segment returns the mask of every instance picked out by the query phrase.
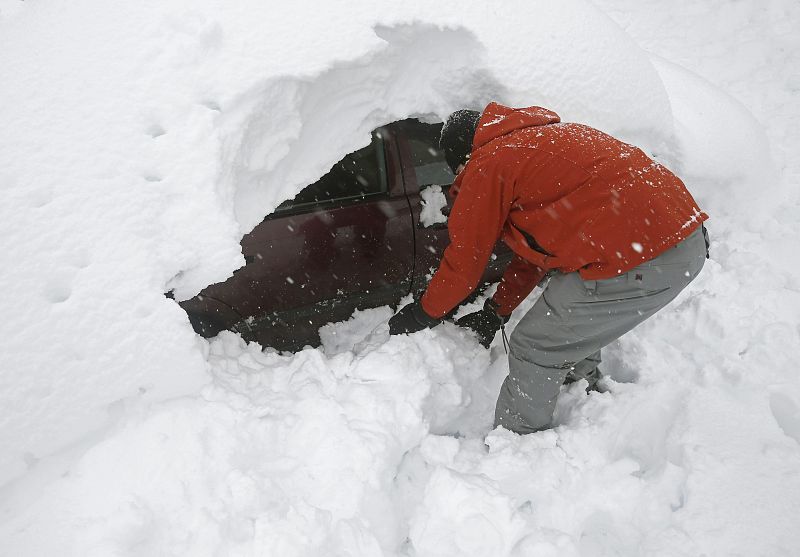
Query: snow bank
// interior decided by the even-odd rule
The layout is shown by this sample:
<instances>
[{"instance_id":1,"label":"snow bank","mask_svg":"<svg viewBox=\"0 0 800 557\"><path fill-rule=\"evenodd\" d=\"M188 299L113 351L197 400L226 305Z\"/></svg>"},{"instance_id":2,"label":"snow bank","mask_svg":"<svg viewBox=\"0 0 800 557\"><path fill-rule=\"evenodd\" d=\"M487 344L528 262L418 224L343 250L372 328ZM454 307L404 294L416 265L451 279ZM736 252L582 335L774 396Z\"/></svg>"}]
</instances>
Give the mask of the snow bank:
<instances>
[{"instance_id":1,"label":"snow bank","mask_svg":"<svg viewBox=\"0 0 800 557\"><path fill-rule=\"evenodd\" d=\"M748 109L706 80L667 60L655 58L654 63L669 95L680 145L680 154L677 165L683 179L691 186L695 195L716 199L715 210L734 215L745 207L752 217L761 216L775 204L769 195L754 195L753 190L742 184L757 184L763 187L776 187L780 180L773 160L765 130ZM727 192L725 196L714 195L721 190ZM712 175L708 169L715 169Z\"/></svg>"},{"instance_id":2,"label":"snow bank","mask_svg":"<svg viewBox=\"0 0 800 557\"><path fill-rule=\"evenodd\" d=\"M0 187L5 195L0 230L5 243L0 292L8 317L0 325L3 358L0 381L0 552L12 555L461 555L790 555L800 542L794 523L800 499L800 392L793 359L800 351L798 267L784 256L800 228L787 181L757 204L747 194L762 188L771 164L760 125L741 106L703 80L659 59L654 62L617 26L586 2L535 1L473 6L462 3L349 3L347 12L327 5L192 4L110 6L99 1L16 3L0 2L0 75L15 77L0 88ZM388 338L386 307L357 313L350 321L322 328L323 347L291 356L265 352L227 332L208 343L196 338L166 290L185 298L242 264L237 240L265 214L367 139L378 124L413 115L429 119L490 100L551 106L567 120L583 120L646 147L683 172L712 219L713 256L702 275L673 305L605 351L606 393L586 395L579 384L562 391L554 430L522 437L491 429L493 404L508 365L501 345L486 351L467 333L448 324L415 335ZM770 16L744 28L744 37L759 37ZM634 4L643 20L664 3ZM715 12L694 23L705 34ZM678 30L681 22L668 19L661 27Z\"/></svg>"},{"instance_id":3,"label":"snow bank","mask_svg":"<svg viewBox=\"0 0 800 557\"><path fill-rule=\"evenodd\" d=\"M70 467L68 475L44 485L44 496L29 498L36 490L24 482L4 491L9 512L0 528L0 537L12 555L250 555L416 555L450 557L465 555L674 555L779 553L797 541L792 523L798 498L796 408L788 395L743 372L749 360L715 363L716 352L683 352L687 331L716 320L705 301L710 280L704 279L696 292L680 298L680 310L660 317L613 348L607 369L638 374L637 383L606 382L611 392L587 396L578 384L563 392L557 412L558 429L522 437L500 430L490 433L491 407L507 367L501 347L486 352L469 334L449 324L411 336L387 338L387 307L358 313L350 322L328 326L325 348L287 356L264 352L227 332L211 342L209 358L213 380L200 397L129 407L115 429Z\"/></svg>"},{"instance_id":4,"label":"snow bank","mask_svg":"<svg viewBox=\"0 0 800 557\"><path fill-rule=\"evenodd\" d=\"M8 76L0 92L0 185L6 198L0 223L4 246L0 293L7 317L0 325L4 361L0 376L0 445L0 483L22 472L39 458L108 423L110 404L127 399L159 400L196 391L207 378L202 346L189 327L184 313L162 293L173 289L178 299L190 297L207 284L222 280L243 263L237 240L282 201L325 172L340 156L362 145L376 125L413 115L441 118L461 105L479 107L489 100L549 104L569 118L587 118L615 132L637 135L645 131L657 144L669 142L671 119L666 95L649 60L614 24L583 2L514 2L498 13L488 6L466 8L460 3L350 3L346 11L333 5L268 5L250 1L232 8L214 0L181 4L149 1L123 6L94 1L69 6L52 0L22 5L5 1L0 22L0 75Z\"/></svg>"}]
</instances>

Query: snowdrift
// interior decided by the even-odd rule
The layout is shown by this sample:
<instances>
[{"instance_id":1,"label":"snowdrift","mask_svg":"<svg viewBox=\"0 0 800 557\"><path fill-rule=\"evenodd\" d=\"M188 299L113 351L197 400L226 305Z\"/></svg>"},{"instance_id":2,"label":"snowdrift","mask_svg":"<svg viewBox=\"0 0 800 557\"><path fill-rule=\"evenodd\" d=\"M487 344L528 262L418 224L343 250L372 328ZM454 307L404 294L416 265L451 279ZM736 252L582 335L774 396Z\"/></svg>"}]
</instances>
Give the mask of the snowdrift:
<instances>
[{"instance_id":1,"label":"snowdrift","mask_svg":"<svg viewBox=\"0 0 800 557\"><path fill-rule=\"evenodd\" d=\"M774 209L789 187L753 201L747 192L778 182L763 129L746 109L710 84L663 59L654 59L606 15L585 1L536 0L471 6L455 2L265 4L249 0L234 6L215 1L115 5L92 0L70 5L50 0L33 3L0 2L0 168L2 260L0 295L7 318L0 321L0 548L14 555L591 555L779 554L800 543L792 521L800 498L800 390L790 355L800 353L797 268L767 257L769 240L798 234L798 220ZM566 121L583 121L641 146L683 175L711 218L716 253L697 282L667 310L605 352L610 392L586 397L578 385L562 392L555 430L524 437L490 429L494 399L507 367L501 346L485 352L471 336L449 324L406 337L387 337L387 307L363 312L322 330L323 348L280 356L225 332L209 343L194 335L182 310L163 293L185 299L244 264L237 242L271 210L324 173L341 156L366 144L373 127L410 116L434 121L461 107L481 108L488 101L553 107Z\"/></svg>"},{"instance_id":2,"label":"snowdrift","mask_svg":"<svg viewBox=\"0 0 800 557\"><path fill-rule=\"evenodd\" d=\"M0 460L0 482L22 472L24 457L32 461L107 423L108 405L132 397L160 400L193 392L207 379L204 353L180 309L162 296L168 289L184 300L243 265L238 240L276 206L327 171L342 155L366 144L371 130L381 124L410 116L442 118L460 106L481 107L494 98L513 104L542 102L559 110L566 119L584 119L611 131L665 145L670 140L670 107L656 72L644 53L609 20L584 2L516 2L504 17L483 6L466 10L455 1L432 8L422 2L401 7L366 2L349 4L346 10L332 5L276 6L250 2L231 9L210 1L168 5L148 1L125 7L94 1L70 8L49 2L18 8L2 21L0 74L13 77L2 87L0 181L8 199L0 226L4 241L3 306L11 318L0 324L6 359L0 378L0 437L7 448Z\"/></svg>"}]
</instances>

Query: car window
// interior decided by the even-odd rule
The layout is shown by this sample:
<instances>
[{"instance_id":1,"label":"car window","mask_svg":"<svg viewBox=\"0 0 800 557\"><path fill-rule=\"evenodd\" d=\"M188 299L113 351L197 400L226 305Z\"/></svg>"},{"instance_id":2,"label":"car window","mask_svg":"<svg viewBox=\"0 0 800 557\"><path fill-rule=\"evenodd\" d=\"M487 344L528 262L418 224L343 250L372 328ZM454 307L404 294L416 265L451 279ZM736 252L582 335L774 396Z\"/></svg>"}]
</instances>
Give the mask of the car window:
<instances>
[{"instance_id":1,"label":"car window","mask_svg":"<svg viewBox=\"0 0 800 557\"><path fill-rule=\"evenodd\" d=\"M303 189L293 200L287 201L280 205L278 210L284 210L334 201L347 200L355 201L373 195L385 193L387 189L386 168L384 148L380 130L376 130L372 135L372 140L370 145L349 154L339 161L319 180Z\"/></svg>"},{"instance_id":2,"label":"car window","mask_svg":"<svg viewBox=\"0 0 800 557\"><path fill-rule=\"evenodd\" d=\"M418 186L434 185L448 185L453 182L454 176L445 160L443 151L438 148L439 140L442 124L426 124L413 119L405 122L404 128L406 132L413 166Z\"/></svg>"}]
</instances>

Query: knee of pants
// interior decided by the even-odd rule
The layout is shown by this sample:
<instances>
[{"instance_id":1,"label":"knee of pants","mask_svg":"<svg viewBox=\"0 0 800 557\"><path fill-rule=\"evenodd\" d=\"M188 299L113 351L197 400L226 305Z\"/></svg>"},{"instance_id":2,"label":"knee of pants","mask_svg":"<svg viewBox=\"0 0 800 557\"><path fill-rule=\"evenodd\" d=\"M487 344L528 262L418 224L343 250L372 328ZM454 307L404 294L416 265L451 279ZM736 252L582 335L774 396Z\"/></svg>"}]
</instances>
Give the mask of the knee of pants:
<instances>
[{"instance_id":1,"label":"knee of pants","mask_svg":"<svg viewBox=\"0 0 800 557\"><path fill-rule=\"evenodd\" d=\"M540 367L549 368L566 368L574 363L567 360L562 353L558 350L551 349L523 335L518 335L512 334L509 340L509 349L510 355L517 359Z\"/></svg>"},{"instance_id":2,"label":"knee of pants","mask_svg":"<svg viewBox=\"0 0 800 557\"><path fill-rule=\"evenodd\" d=\"M519 327L512 332L509 338L509 349L510 353L521 359L526 360L530 359L529 353L536 352L536 342L527 335L521 334Z\"/></svg>"},{"instance_id":3,"label":"knee of pants","mask_svg":"<svg viewBox=\"0 0 800 557\"><path fill-rule=\"evenodd\" d=\"M509 346L511 350L523 354L532 351L548 351L548 340L561 329L555 321L547 324L548 333L541 320L532 315L533 309L528 314L526 314L511 333L509 340Z\"/></svg>"}]
</instances>

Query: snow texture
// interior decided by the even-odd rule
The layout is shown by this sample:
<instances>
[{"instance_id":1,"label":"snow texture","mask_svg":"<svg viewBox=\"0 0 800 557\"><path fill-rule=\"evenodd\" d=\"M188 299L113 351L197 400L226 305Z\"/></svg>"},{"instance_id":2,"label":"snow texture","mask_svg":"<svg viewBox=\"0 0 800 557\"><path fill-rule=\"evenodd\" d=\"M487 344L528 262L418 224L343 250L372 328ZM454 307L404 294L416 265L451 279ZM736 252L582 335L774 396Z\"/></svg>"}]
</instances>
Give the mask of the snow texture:
<instances>
[{"instance_id":1,"label":"snow texture","mask_svg":"<svg viewBox=\"0 0 800 557\"><path fill-rule=\"evenodd\" d=\"M789 0L766 3L544 0L495 3L421 2L282 3L197 1L115 3L0 0L0 234L4 246L0 276L0 448L0 556L210 555L363 556L793 555L800 544L800 387L796 363L800 349L800 265L797 260L800 125L798 39L800 8ZM493 402L508 367L501 344L484 351L473 335L449 324L408 336L388 337L389 307L368 310L321 329L322 347L284 356L224 333L210 343L195 336L183 312L164 292L186 299L244 264L238 242L261 218L348 153L368 143L371 129L405 117L440 120L456 108L482 108L490 99L516 106L539 104L638 144L681 175L711 218L712 256L700 277L671 306L605 350L606 393L584 394L581 383L562 390L553 430L522 437L492 427ZM536 293L511 318L514 326Z\"/></svg>"},{"instance_id":2,"label":"snow texture","mask_svg":"<svg viewBox=\"0 0 800 557\"><path fill-rule=\"evenodd\" d=\"M442 211L447 205L447 200L441 186L434 185L426 188L420 193L423 205L420 215L420 221L424 226L428 227L438 223L443 223L447 222L447 217Z\"/></svg>"}]
</instances>

